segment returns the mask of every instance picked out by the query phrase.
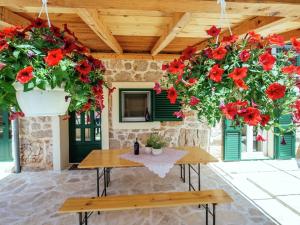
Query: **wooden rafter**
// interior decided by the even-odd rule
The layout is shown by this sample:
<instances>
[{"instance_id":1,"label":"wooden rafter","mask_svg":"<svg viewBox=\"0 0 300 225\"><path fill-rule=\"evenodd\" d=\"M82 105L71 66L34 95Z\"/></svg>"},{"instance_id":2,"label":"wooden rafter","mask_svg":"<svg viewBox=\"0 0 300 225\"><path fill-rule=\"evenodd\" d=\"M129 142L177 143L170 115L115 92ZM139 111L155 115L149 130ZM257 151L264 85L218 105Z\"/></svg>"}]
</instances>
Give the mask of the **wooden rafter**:
<instances>
[{"instance_id":1,"label":"wooden rafter","mask_svg":"<svg viewBox=\"0 0 300 225\"><path fill-rule=\"evenodd\" d=\"M113 0L87 0L83 1L79 0L49 0L48 3L49 7L57 7L57 10L61 9L63 11L67 8L84 8L95 9L99 8L104 9L144 10L153 11L178 12L203 12L220 13L220 7L216 2L216 0L187 0L183 1L173 0L125 0L121 1ZM245 15L288 16L286 15L295 16L299 15L300 5L299 0L266 0L262 1L254 0L227 0L228 9L228 13L242 13ZM27 7L32 9L34 8L40 8L41 4L40 1L34 0L0 0L0 6L9 6L18 8Z\"/></svg>"},{"instance_id":2,"label":"wooden rafter","mask_svg":"<svg viewBox=\"0 0 300 225\"><path fill-rule=\"evenodd\" d=\"M279 34L282 35L284 37L285 41L288 41L286 42L291 41L289 40L293 37L300 38L300 28L298 29L297 29L281 33Z\"/></svg>"},{"instance_id":3,"label":"wooden rafter","mask_svg":"<svg viewBox=\"0 0 300 225\"><path fill-rule=\"evenodd\" d=\"M113 35L110 30L107 26L103 21L101 17L95 9L79 9L78 8L77 13L84 22L101 38L103 42L104 42L112 49L117 53L121 54L123 51L120 45Z\"/></svg>"},{"instance_id":4,"label":"wooden rafter","mask_svg":"<svg viewBox=\"0 0 300 225\"><path fill-rule=\"evenodd\" d=\"M30 21L23 17L19 15L4 7L0 7L0 19L2 26L11 26L13 25L26 26L30 24Z\"/></svg>"},{"instance_id":5,"label":"wooden rafter","mask_svg":"<svg viewBox=\"0 0 300 225\"><path fill-rule=\"evenodd\" d=\"M172 20L172 21L159 39L154 46L151 51L152 56L156 55L168 45L176 36L189 22L191 18L192 13L174 13Z\"/></svg>"},{"instance_id":6,"label":"wooden rafter","mask_svg":"<svg viewBox=\"0 0 300 225\"><path fill-rule=\"evenodd\" d=\"M95 52L91 54L93 55L93 56L100 59L116 59L139 60L157 60L162 61L160 60L167 61L171 61L175 59L176 58L180 57L180 55L174 54L160 54L153 56L150 54L145 54L139 53L141 54L135 53L126 53L122 54L110 53L99 53Z\"/></svg>"},{"instance_id":7,"label":"wooden rafter","mask_svg":"<svg viewBox=\"0 0 300 225\"><path fill-rule=\"evenodd\" d=\"M258 28L260 28L281 20L283 18L281 17L272 17L262 16L258 16L244 21L232 28L232 33L236 35L242 35L247 33L248 31L255 30ZM206 39L208 40L203 41L196 45L195 46L199 51L208 45L210 39ZM225 36L231 35L229 34L231 33L227 30L222 33L221 33L219 38L221 39Z\"/></svg>"}]
</instances>

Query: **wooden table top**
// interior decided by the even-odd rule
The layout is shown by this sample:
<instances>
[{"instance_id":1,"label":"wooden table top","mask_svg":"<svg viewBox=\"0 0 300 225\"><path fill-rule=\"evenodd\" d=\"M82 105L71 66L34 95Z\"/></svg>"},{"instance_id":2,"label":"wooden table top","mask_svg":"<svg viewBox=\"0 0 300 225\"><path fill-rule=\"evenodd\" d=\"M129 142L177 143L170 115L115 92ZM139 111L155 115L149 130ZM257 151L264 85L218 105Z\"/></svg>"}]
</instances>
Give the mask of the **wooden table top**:
<instances>
[{"instance_id":1,"label":"wooden table top","mask_svg":"<svg viewBox=\"0 0 300 225\"><path fill-rule=\"evenodd\" d=\"M109 150L94 150L79 164L78 168L108 168L131 167L142 167L145 165L138 163L121 158L120 155L128 152L133 150L129 149L111 149ZM175 163L177 164L205 164L213 162L218 162L218 160L207 152L199 148L195 147L179 147L176 149L185 150L189 152L182 158Z\"/></svg>"}]
</instances>

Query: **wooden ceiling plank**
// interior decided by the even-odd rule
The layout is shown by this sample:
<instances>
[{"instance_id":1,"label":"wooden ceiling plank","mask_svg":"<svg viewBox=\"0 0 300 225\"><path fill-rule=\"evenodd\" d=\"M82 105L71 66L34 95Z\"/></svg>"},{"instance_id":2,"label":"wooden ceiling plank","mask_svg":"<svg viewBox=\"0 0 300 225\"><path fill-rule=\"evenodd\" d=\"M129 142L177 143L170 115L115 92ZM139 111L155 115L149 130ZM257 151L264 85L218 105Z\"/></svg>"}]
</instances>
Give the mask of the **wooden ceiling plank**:
<instances>
[{"instance_id":1,"label":"wooden ceiling plank","mask_svg":"<svg viewBox=\"0 0 300 225\"><path fill-rule=\"evenodd\" d=\"M111 53L104 53L94 52L92 53L93 57L95 57L101 59L125 59L129 60L133 59L142 60L151 60L162 61L160 60L167 61L171 61L180 56L179 54L160 54L153 56L151 54L137 53L125 53L121 54Z\"/></svg>"},{"instance_id":2,"label":"wooden ceiling plank","mask_svg":"<svg viewBox=\"0 0 300 225\"><path fill-rule=\"evenodd\" d=\"M6 24L8 26L26 26L30 24L30 21L23 17L19 15L4 7L0 7L0 22L1 20L3 25Z\"/></svg>"},{"instance_id":3,"label":"wooden ceiling plank","mask_svg":"<svg viewBox=\"0 0 300 225\"><path fill-rule=\"evenodd\" d=\"M280 17L274 17L262 16L258 16L243 21L239 24L233 27L232 29L232 33L236 35L243 35L250 31L255 30L281 20L282 19L284 18ZM208 45L210 39L207 39L204 41L194 46L199 50L200 50L204 48ZM227 30L220 34L219 40L220 39L221 39L225 36L229 36L230 34L229 30Z\"/></svg>"},{"instance_id":4,"label":"wooden ceiling plank","mask_svg":"<svg viewBox=\"0 0 300 225\"><path fill-rule=\"evenodd\" d=\"M189 22L191 18L192 13L175 13L172 21L168 26L168 27L163 34L156 43L151 51L151 53L154 57L156 55L168 45L176 36Z\"/></svg>"},{"instance_id":5,"label":"wooden ceiling plank","mask_svg":"<svg viewBox=\"0 0 300 225\"><path fill-rule=\"evenodd\" d=\"M79 9L78 8L77 13L84 22L101 38L101 40L117 53L121 54L123 52L122 48L118 42L112 34L110 30L104 22L100 15L99 16L97 10L93 9Z\"/></svg>"}]
</instances>

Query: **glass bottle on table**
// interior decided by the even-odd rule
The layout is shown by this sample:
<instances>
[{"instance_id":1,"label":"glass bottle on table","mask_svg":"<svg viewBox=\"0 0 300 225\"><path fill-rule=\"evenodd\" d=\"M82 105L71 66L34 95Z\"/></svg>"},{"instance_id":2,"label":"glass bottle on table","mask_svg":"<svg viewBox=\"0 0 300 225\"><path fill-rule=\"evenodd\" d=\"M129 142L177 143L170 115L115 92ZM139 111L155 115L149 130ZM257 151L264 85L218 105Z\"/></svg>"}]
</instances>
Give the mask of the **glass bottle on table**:
<instances>
[{"instance_id":1,"label":"glass bottle on table","mask_svg":"<svg viewBox=\"0 0 300 225\"><path fill-rule=\"evenodd\" d=\"M139 155L139 148L140 146L138 142L137 137L136 140L134 144L134 153L135 155Z\"/></svg>"}]
</instances>

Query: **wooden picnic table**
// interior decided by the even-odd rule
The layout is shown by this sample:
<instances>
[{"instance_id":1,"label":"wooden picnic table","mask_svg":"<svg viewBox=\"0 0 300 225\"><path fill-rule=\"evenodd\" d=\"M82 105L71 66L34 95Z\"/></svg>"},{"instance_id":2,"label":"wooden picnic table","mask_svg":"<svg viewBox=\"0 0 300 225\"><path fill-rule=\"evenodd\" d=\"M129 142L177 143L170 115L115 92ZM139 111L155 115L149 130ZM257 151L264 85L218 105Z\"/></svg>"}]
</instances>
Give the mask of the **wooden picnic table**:
<instances>
[{"instance_id":1,"label":"wooden picnic table","mask_svg":"<svg viewBox=\"0 0 300 225\"><path fill-rule=\"evenodd\" d=\"M79 164L78 168L87 169L96 169L97 173L97 196L100 197L100 186L99 182L102 177L104 178L104 187L103 191L101 195L102 196L107 194L107 188L110 182L110 172L112 168L120 168L139 167L143 167L143 164L127 160L120 157L120 155L128 152L133 150L129 149L112 149L108 150L94 150ZM191 189L196 190L191 181L191 169L198 175L198 190L202 190L201 189L200 164L205 164L218 161L217 159L204 150L200 148L194 147L177 147L178 150L184 150L189 152L185 156L178 160L175 164L180 166L181 170L181 178L185 183L185 176L186 172L185 165L188 165L188 170L189 192ZM102 173L98 170L103 169ZM197 168L196 168L192 165L197 165Z\"/></svg>"}]
</instances>

